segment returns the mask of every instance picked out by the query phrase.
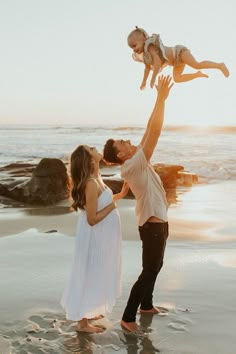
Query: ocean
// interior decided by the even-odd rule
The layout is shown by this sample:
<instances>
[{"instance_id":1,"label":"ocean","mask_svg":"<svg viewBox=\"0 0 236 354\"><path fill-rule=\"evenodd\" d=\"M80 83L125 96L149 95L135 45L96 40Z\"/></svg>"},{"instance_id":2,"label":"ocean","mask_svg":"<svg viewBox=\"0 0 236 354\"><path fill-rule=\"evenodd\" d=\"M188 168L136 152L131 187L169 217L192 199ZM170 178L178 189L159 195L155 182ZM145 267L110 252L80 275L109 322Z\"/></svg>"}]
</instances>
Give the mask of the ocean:
<instances>
[{"instance_id":1,"label":"ocean","mask_svg":"<svg viewBox=\"0 0 236 354\"><path fill-rule=\"evenodd\" d=\"M97 147L102 152L104 142L111 137L117 139L129 139L135 144L139 144L144 132L144 127L104 126L88 126L66 125L62 126L32 125L0 125L0 167L13 163L20 163L25 162L38 163L41 158L46 157L58 158L64 161L68 161L71 152L80 144L88 144ZM183 126L170 126L164 128L153 156L152 163L176 164L184 166L185 169L200 176L205 177L209 180L236 180L236 126L230 127L216 127L202 128Z\"/></svg>"}]
</instances>

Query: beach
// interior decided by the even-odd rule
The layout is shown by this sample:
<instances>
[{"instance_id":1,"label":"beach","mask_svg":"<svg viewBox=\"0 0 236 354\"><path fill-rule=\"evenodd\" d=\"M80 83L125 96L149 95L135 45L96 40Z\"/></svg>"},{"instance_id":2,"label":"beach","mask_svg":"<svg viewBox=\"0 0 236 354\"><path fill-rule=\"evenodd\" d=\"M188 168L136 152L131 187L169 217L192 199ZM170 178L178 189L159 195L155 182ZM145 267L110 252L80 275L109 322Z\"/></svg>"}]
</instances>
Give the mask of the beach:
<instances>
[{"instance_id":1,"label":"beach","mask_svg":"<svg viewBox=\"0 0 236 354\"><path fill-rule=\"evenodd\" d=\"M136 336L123 331L119 323L131 287L141 269L141 245L137 230L137 222L134 211L134 200L127 199L117 202L121 217L123 238L122 245L122 294L115 306L113 312L97 322L108 327L104 333L93 335L77 334L75 330L76 322L65 321L65 315L60 306L60 298L68 277L73 253L75 227L77 222L78 214L70 211L69 202L65 201L50 207L14 207L1 209L0 216L1 229L0 246L1 251L0 268L1 289L0 300L1 313L0 332L0 353L141 353L216 354L233 354L235 350L234 324L236 313L235 297L236 289L235 281L236 271L236 243L234 214L236 197L236 184L232 180L209 184L197 185L187 190L179 189L177 203L169 208L170 232L163 269L157 279L154 295L155 304L168 310L165 316L138 315L137 320L145 332L144 336Z\"/></svg>"},{"instance_id":2,"label":"beach","mask_svg":"<svg viewBox=\"0 0 236 354\"><path fill-rule=\"evenodd\" d=\"M146 334L140 337L128 333L120 327L120 321L131 287L141 271L141 245L135 213L135 202L132 198L118 201L122 227L122 295L117 301L113 311L99 322L108 328L104 333L94 335L76 334L76 322L65 321L65 315L60 305L60 299L68 278L74 249L75 231L79 213L71 212L69 200L63 200L48 206L32 205L0 196L0 354L36 354L40 353L63 354L71 353L92 354L111 354L115 353L142 354L164 353L187 354L235 354L234 326L236 315L235 295L236 291L236 226L235 222L236 194L235 128L225 127L218 129L205 130L182 127L168 127L163 130L158 149L154 152L153 163L178 164L199 177L199 182L191 187L178 186L169 207L169 235L163 268L158 276L154 293L154 304L166 308L166 316L137 315L137 320ZM67 126L6 126L0 126L0 168L14 163L16 167L26 163L36 165L42 157L58 158L67 164L71 151L79 144L92 144L102 151L103 142L110 137L130 139L135 143L139 142L144 131L144 127L89 127ZM10 183L14 177L8 175L3 167L0 173L0 183L4 180ZM108 176L113 170L102 169Z\"/></svg>"},{"instance_id":3,"label":"beach","mask_svg":"<svg viewBox=\"0 0 236 354\"><path fill-rule=\"evenodd\" d=\"M232 1L131 1L13 1L0 2L1 49L0 158L0 354L236 354L235 324L236 320L236 100L236 78L235 22L236 2ZM142 271L142 264L156 263L151 251L156 251L156 260L160 259L159 243L163 248L163 240L158 239L160 229L166 235L167 225L150 227L153 240L140 241L138 220L135 214L136 205L133 192L142 199L137 208L144 224L152 216L168 223L168 235L162 268L157 277L153 294L153 305L163 310L154 315L138 311L136 321L141 330L139 334L131 333L120 324L132 288ZM92 326L105 327L103 332L90 334L79 331L77 321L67 321L62 296L82 313L83 307L88 318L87 305L94 304L96 314L109 306L99 307L99 297L115 299L115 279L116 251L121 256L122 290L111 312L96 320L88 319ZM100 224L96 224L113 206L107 189L120 194L126 174L137 180L124 198L116 202L121 222L121 251L118 236L118 216L115 209ZM125 165L106 163L105 143L110 139L116 141L115 147L120 162L128 161ZM126 160L135 150L144 147L144 155L153 166L154 172L146 173L143 153L135 157L136 169L129 169L130 161ZM74 299L66 291L75 254L75 243L78 254L71 282L76 288ZM86 205L78 228L81 211L72 210L72 185L75 205ZM83 233L86 217L91 225L89 237ZM80 192L78 203L75 199L76 190L86 190L85 201ZM83 146L82 160L73 159L79 152L78 146ZM91 179L97 180L97 199L95 187L86 184ZM141 301L143 308L150 307L146 296ZM78 312L74 316L68 307L68 318L79 318ZM145 239L150 226L143 228ZM154 177L156 172L164 189ZM143 261L142 246L147 249ZM145 291L148 296L148 286L145 280ZM75 239L79 229L80 240ZM162 189L166 192L166 204Z\"/></svg>"}]
</instances>

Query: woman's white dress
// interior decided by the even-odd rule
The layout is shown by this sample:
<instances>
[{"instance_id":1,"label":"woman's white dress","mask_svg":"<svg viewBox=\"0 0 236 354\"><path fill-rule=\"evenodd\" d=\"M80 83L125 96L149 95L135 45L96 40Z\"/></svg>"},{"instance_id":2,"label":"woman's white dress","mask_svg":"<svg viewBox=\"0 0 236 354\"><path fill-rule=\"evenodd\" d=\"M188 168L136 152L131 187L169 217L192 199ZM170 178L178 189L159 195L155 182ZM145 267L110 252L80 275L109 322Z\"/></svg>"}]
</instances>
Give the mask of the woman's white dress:
<instances>
[{"instance_id":1,"label":"woman's white dress","mask_svg":"<svg viewBox=\"0 0 236 354\"><path fill-rule=\"evenodd\" d=\"M90 226L87 221L86 211L81 211L80 214L76 232L75 249L70 278L61 300L61 304L65 311L67 319L77 321L83 318L89 318L112 311L112 308L115 303L116 299L121 293L121 238L120 219L118 210L114 209L101 221L94 226ZM112 202L112 191L108 188L106 188L99 197L97 210L99 211Z\"/></svg>"}]
</instances>

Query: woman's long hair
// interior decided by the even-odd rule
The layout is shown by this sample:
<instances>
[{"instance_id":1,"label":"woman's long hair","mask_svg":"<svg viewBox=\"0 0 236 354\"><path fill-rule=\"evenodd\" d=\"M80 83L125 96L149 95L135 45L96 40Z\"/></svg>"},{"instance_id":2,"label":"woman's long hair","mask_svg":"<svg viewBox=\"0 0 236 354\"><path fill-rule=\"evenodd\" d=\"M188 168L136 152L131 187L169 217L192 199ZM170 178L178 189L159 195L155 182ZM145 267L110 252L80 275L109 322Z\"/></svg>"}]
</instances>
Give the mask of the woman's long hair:
<instances>
[{"instance_id":1,"label":"woman's long hair","mask_svg":"<svg viewBox=\"0 0 236 354\"><path fill-rule=\"evenodd\" d=\"M72 207L76 212L78 208L80 209L85 209L86 200L85 191L86 184L92 172L93 168L92 162L92 158L89 152L85 149L83 145L79 145L74 151L71 155L71 160L70 164L72 184L71 189L71 196L73 200Z\"/></svg>"}]
</instances>

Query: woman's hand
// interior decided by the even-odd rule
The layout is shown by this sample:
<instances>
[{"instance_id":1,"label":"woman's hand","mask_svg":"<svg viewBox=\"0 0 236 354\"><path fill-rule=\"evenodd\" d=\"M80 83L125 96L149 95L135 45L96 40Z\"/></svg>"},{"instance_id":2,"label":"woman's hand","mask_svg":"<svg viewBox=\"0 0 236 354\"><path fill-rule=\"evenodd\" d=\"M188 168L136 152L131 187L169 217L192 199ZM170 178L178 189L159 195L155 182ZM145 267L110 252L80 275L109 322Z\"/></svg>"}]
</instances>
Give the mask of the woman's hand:
<instances>
[{"instance_id":1,"label":"woman's hand","mask_svg":"<svg viewBox=\"0 0 236 354\"><path fill-rule=\"evenodd\" d=\"M116 201L126 196L129 190L129 186L127 182L124 182L121 190L120 193L114 194L113 197L113 201Z\"/></svg>"},{"instance_id":2,"label":"woman's hand","mask_svg":"<svg viewBox=\"0 0 236 354\"><path fill-rule=\"evenodd\" d=\"M112 201L113 209L116 209L117 207L116 201L114 200Z\"/></svg>"},{"instance_id":3,"label":"woman's hand","mask_svg":"<svg viewBox=\"0 0 236 354\"><path fill-rule=\"evenodd\" d=\"M125 181L124 181L120 194L121 194L121 198L125 197L127 194L129 190L129 184Z\"/></svg>"}]
</instances>

